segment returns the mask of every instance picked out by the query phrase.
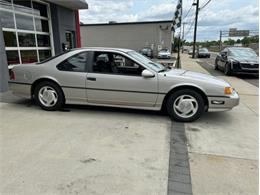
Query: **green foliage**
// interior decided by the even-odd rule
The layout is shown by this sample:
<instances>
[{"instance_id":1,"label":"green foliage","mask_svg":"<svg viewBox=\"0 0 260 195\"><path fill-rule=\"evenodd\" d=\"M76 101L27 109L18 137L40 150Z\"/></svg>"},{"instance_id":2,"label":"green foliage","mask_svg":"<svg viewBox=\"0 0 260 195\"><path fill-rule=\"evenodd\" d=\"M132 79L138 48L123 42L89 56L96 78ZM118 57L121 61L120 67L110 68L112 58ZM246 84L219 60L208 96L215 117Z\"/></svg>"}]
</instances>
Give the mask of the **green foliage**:
<instances>
[{"instance_id":1,"label":"green foliage","mask_svg":"<svg viewBox=\"0 0 260 195\"><path fill-rule=\"evenodd\" d=\"M247 46L252 43L259 43L259 36L252 36L248 37L243 37L245 38L235 40L230 38L229 39L224 41L223 43L226 45L234 45L236 43L241 43L244 45L242 46ZM219 44L219 40L217 41L215 40L211 40L213 41L208 41L198 42L195 44L202 46L202 47L206 47L208 48L214 46L218 46ZM193 44L192 40L191 42L186 42L185 40L184 45L188 46L192 46Z\"/></svg>"}]
</instances>

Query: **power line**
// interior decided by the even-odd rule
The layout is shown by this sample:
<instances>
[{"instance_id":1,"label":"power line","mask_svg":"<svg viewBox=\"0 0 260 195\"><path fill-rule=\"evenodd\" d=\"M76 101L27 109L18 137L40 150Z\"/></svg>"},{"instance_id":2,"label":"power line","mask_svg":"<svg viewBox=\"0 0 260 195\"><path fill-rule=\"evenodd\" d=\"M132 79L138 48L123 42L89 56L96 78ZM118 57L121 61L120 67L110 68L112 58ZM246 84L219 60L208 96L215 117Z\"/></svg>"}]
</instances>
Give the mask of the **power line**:
<instances>
[{"instance_id":1,"label":"power line","mask_svg":"<svg viewBox=\"0 0 260 195\"><path fill-rule=\"evenodd\" d=\"M195 21L194 19L192 23L190 23L190 25L184 36L186 37L190 32L195 22Z\"/></svg>"},{"instance_id":2,"label":"power line","mask_svg":"<svg viewBox=\"0 0 260 195\"><path fill-rule=\"evenodd\" d=\"M187 17L193 6L191 4L191 6L184 17L183 18L183 22L186 17Z\"/></svg>"},{"instance_id":3,"label":"power line","mask_svg":"<svg viewBox=\"0 0 260 195\"><path fill-rule=\"evenodd\" d=\"M201 6L199 10L200 10L200 11L208 5L211 1L212 0L208 0L203 6Z\"/></svg>"}]
</instances>

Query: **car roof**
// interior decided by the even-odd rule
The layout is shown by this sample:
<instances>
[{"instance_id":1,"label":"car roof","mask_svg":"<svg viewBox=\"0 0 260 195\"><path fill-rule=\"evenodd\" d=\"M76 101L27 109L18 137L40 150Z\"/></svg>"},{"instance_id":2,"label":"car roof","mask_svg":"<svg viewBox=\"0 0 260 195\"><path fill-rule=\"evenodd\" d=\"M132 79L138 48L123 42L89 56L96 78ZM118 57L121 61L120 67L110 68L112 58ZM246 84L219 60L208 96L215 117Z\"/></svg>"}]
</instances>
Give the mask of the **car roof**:
<instances>
[{"instance_id":1,"label":"car roof","mask_svg":"<svg viewBox=\"0 0 260 195\"><path fill-rule=\"evenodd\" d=\"M121 48L105 47L84 47L80 48L77 48L77 50L82 50L82 51L86 50L101 51L112 51L110 50L115 51L120 51L126 53L130 51L134 51L135 50L125 48Z\"/></svg>"}]
</instances>

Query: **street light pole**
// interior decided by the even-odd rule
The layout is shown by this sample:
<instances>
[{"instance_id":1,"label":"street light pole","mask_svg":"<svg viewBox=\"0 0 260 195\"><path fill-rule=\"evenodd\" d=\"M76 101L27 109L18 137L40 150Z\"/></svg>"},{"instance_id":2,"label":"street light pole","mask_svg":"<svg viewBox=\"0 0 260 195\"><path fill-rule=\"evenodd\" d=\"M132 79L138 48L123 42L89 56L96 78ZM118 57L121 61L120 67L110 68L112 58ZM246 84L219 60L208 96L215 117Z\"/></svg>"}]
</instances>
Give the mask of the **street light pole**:
<instances>
[{"instance_id":1,"label":"street light pole","mask_svg":"<svg viewBox=\"0 0 260 195\"><path fill-rule=\"evenodd\" d=\"M193 48L192 58L195 58L195 52L196 42L197 28L198 13L199 11L199 0L197 0L197 3L193 3L193 5L196 5L196 9L195 20L194 33Z\"/></svg>"},{"instance_id":2,"label":"street light pole","mask_svg":"<svg viewBox=\"0 0 260 195\"><path fill-rule=\"evenodd\" d=\"M220 34L219 45L219 49L221 52L222 48L222 31L220 29Z\"/></svg>"}]
</instances>

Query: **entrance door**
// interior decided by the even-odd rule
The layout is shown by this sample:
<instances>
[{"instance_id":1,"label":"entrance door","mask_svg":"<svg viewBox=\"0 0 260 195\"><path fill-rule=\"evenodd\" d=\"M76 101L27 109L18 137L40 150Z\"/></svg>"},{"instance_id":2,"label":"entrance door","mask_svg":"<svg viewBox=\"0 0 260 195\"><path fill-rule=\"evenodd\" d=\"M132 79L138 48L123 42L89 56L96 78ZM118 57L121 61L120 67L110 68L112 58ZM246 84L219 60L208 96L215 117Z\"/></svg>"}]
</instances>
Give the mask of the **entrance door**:
<instances>
[{"instance_id":1,"label":"entrance door","mask_svg":"<svg viewBox=\"0 0 260 195\"><path fill-rule=\"evenodd\" d=\"M74 37L74 33L70 31L66 31L65 34L66 39L66 43L67 49L70 49L75 48Z\"/></svg>"}]
</instances>

